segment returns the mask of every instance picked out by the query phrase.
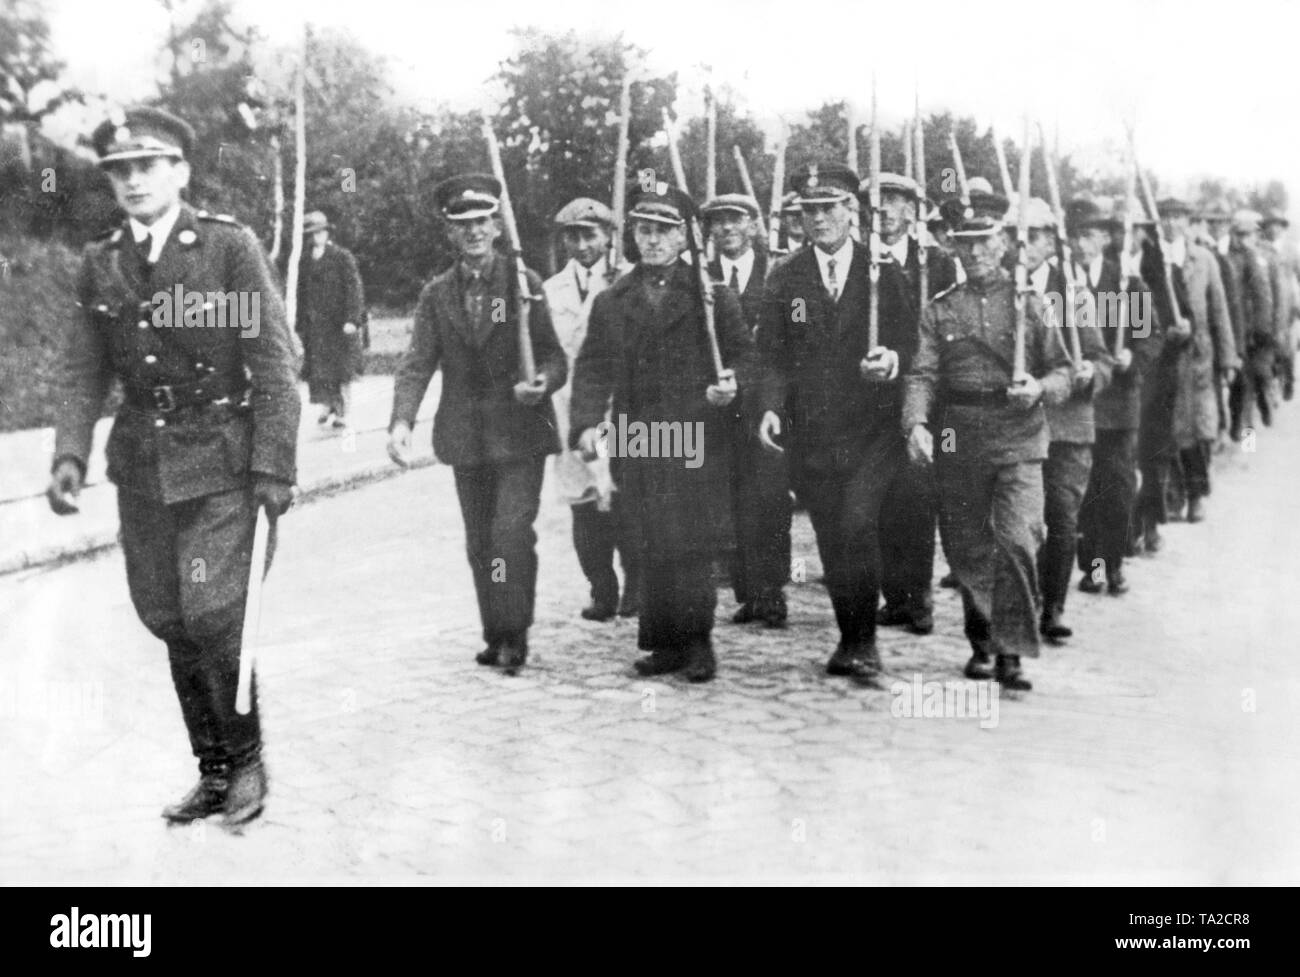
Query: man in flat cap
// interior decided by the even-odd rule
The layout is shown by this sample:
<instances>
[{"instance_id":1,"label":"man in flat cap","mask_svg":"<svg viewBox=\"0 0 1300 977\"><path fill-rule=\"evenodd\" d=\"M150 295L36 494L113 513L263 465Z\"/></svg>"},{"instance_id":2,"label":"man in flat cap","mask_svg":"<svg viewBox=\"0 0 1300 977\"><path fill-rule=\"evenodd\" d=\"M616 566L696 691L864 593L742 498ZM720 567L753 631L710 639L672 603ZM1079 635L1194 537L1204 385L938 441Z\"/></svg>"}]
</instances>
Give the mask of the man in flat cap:
<instances>
[{"instance_id":1,"label":"man in flat cap","mask_svg":"<svg viewBox=\"0 0 1300 977\"><path fill-rule=\"evenodd\" d=\"M310 403L321 405L318 423L339 428L345 427L350 400L350 385L362 368L362 337L360 329L365 316L364 289L353 254L330 240L330 226L324 212L314 211L304 217L303 235L308 246L300 261L296 329L302 338L305 352L304 373L308 383Z\"/></svg>"},{"instance_id":2,"label":"man in flat cap","mask_svg":"<svg viewBox=\"0 0 1300 977\"><path fill-rule=\"evenodd\" d=\"M717 597L712 572L714 558L729 536L730 449L738 384L744 384L752 346L736 297L724 286L712 286L713 322L723 369L716 373L707 331L701 279L703 256L691 245L689 264L680 260L690 241L688 222L699 219L690 198L644 171L643 180L630 195L629 219L640 258L635 268L597 296L592 306L587 334L576 363L571 405L570 443L590 459L608 453L615 483L635 517L642 543L642 582L638 648L650 653L634 663L642 676L680 672L690 682L710 681L717 671L711 636Z\"/></svg>"},{"instance_id":3,"label":"man in flat cap","mask_svg":"<svg viewBox=\"0 0 1300 977\"><path fill-rule=\"evenodd\" d=\"M1045 317L1043 302L1031 289L1024 296L1024 364L1016 364L1017 294L1003 263L1007 245L1003 221L1008 201L990 194L974 197L953 233L968 280L937 296L922 319L918 351L907 376L901 427L908 439L908 452L915 461L935 464L946 549L962 593L966 635L974 651L964 673L972 679L996 678L1005 689L1030 690L1021 659L1039 655L1039 597L1036 558L1044 537L1042 462L1048 456L1049 432L1043 404L1060 405L1072 390L1069 359ZM937 455L928 422L942 432Z\"/></svg>"},{"instance_id":4,"label":"man in flat cap","mask_svg":"<svg viewBox=\"0 0 1300 977\"><path fill-rule=\"evenodd\" d=\"M1239 368L1233 374L1235 384L1240 374L1241 361L1245 348L1242 330L1241 284L1227 255L1230 237L1226 229L1230 216L1222 206L1209 205L1193 212L1189 219L1190 237L1209 252L1218 266L1227 304L1228 318ZM1227 381L1227 365L1215 360L1214 373L1219 382L1216 392L1218 428L1214 450L1221 451L1227 446L1231 414L1228 404L1232 384Z\"/></svg>"},{"instance_id":5,"label":"man in flat cap","mask_svg":"<svg viewBox=\"0 0 1300 977\"><path fill-rule=\"evenodd\" d=\"M1210 465L1213 444L1218 432L1219 385L1221 380L1231 384L1240 365L1233 336L1228 303L1217 260L1211 252L1193 240L1190 232L1192 207L1180 198L1166 198L1158 203L1164 234L1165 258L1184 314L1192 329L1177 365L1177 392L1172 423L1174 443L1178 453L1176 471L1186 503L1186 520L1195 523L1204 519L1204 498L1210 493Z\"/></svg>"},{"instance_id":6,"label":"man in flat cap","mask_svg":"<svg viewBox=\"0 0 1300 977\"><path fill-rule=\"evenodd\" d=\"M1122 566L1129 549L1138 484L1138 439L1141 420L1143 380L1161 351L1158 333L1151 321L1141 328L1143 306L1151 316L1149 288L1137 274L1136 263L1111 251L1111 241L1116 228L1122 233L1123 220L1109 209L1089 200L1074 200L1066 206L1066 228L1075 265L1074 281L1088 292L1106 350L1113 360L1111 381L1093 399L1096 434L1091 472L1079 513L1078 565L1083 574L1078 586L1083 591L1118 597L1129 590Z\"/></svg>"},{"instance_id":7,"label":"man in flat cap","mask_svg":"<svg viewBox=\"0 0 1300 977\"><path fill-rule=\"evenodd\" d=\"M1061 403L1045 407L1050 439L1048 455L1043 464L1045 541L1038 555L1038 571L1043 603L1039 634L1051 641L1060 641L1074 634L1063 618L1077 550L1079 512L1089 482L1096 436L1093 397L1109 385L1114 361L1105 345L1095 317L1095 305L1086 284L1079 285L1077 267L1061 268L1057 216L1045 200L1030 197L1020 224L1029 230L1025 250L1029 285L1050 309L1050 332L1072 360L1072 382L1069 396ZM1075 337L1081 358L1074 359Z\"/></svg>"},{"instance_id":8,"label":"man in flat cap","mask_svg":"<svg viewBox=\"0 0 1300 977\"><path fill-rule=\"evenodd\" d=\"M1300 313L1298 301L1295 256L1284 251L1286 233L1289 226L1288 220L1281 212L1270 210L1263 214L1260 222L1259 247L1269 262L1277 340L1276 368L1283 400L1291 400L1294 394L1295 350L1294 320Z\"/></svg>"},{"instance_id":9,"label":"man in flat cap","mask_svg":"<svg viewBox=\"0 0 1300 977\"><path fill-rule=\"evenodd\" d=\"M639 607L639 548L634 522L622 495L614 490L607 456L585 461L577 450L567 448L571 382L556 392L554 402L563 449L556 458L555 470L558 492L572 511L572 537L579 564L589 584L591 603L579 613L586 620L607 621L616 616L635 617ZM611 234L615 232L613 213L604 204L589 198L576 198L560 210L554 219L568 260L564 267L543 285L558 339L564 348L572 376L573 365L585 339L592 302L615 278L609 267ZM613 562L617 551L624 574L622 593Z\"/></svg>"},{"instance_id":10,"label":"man in flat cap","mask_svg":"<svg viewBox=\"0 0 1300 977\"><path fill-rule=\"evenodd\" d=\"M731 582L739 607L733 616L734 623L762 622L768 628L783 628L788 617L784 586L790 573L792 508L784 459L764 449L758 438L754 398L742 395L737 400L731 487L735 536L731 564ZM768 255L753 246L759 203L745 194L724 194L707 201L701 210L707 234L716 254L708 269L713 279L726 285L739 298L746 329L752 337L757 327L768 268Z\"/></svg>"},{"instance_id":11,"label":"man in flat cap","mask_svg":"<svg viewBox=\"0 0 1300 977\"><path fill-rule=\"evenodd\" d=\"M263 508L273 525L292 503L300 406L283 306L265 255L253 234L230 218L195 210L180 198L189 181L193 132L184 121L155 108L129 110L97 127L92 140L126 220L86 248L77 289L83 314L68 323L62 363L64 399L59 412L49 501L59 515L74 512L90 454L93 429L113 379L120 379L125 395L107 444L108 476L117 486L120 533L131 599L143 624L167 646L172 677L201 776L184 799L162 811L167 821L183 823L221 813L225 825L239 826L260 814L267 790L256 695L246 716L235 711L245 598L250 568L257 509Z\"/></svg>"},{"instance_id":12,"label":"man in flat cap","mask_svg":"<svg viewBox=\"0 0 1300 977\"><path fill-rule=\"evenodd\" d=\"M907 474L903 440L897 431L901 379L915 348L904 274L893 264L882 267L878 284L879 334L876 346L869 344L870 256L866 246L853 240L850 233L857 208L858 175L839 163L822 163L803 166L790 177L802 208L804 231L811 244L771 274L759 323L758 345L762 376L760 438L770 451L785 453L794 489L810 515L839 632L839 642L827 664L827 673L874 686L882 668L875 637L881 574L881 511L884 499Z\"/></svg>"},{"instance_id":13,"label":"man in flat cap","mask_svg":"<svg viewBox=\"0 0 1300 977\"><path fill-rule=\"evenodd\" d=\"M903 627L916 634L929 634L933 629L932 593L937 505L932 471L928 466L910 465L884 501L882 511L882 594L884 602L878 613L878 624ZM920 246L916 236L927 232L918 223L918 211L924 202L921 187L914 180L898 174L881 173L880 180L882 260L897 266L906 280L909 305L909 329L918 331L922 306L956 282L956 263L938 247L926 250L926 295L923 303L921 295ZM858 195L863 207L869 207L870 179L861 182Z\"/></svg>"},{"instance_id":14,"label":"man in flat cap","mask_svg":"<svg viewBox=\"0 0 1300 977\"><path fill-rule=\"evenodd\" d=\"M467 554L474 580L485 646L475 660L513 675L527 662L529 628L533 622L537 567L535 521L538 511L546 457L560 449L551 395L567 381L567 360L556 336L538 276L528 270L529 338L537 373L531 381L520 375L517 275L513 263L493 247L503 231L497 219L502 185L491 175L467 174L450 178L435 188L435 199L458 257L452 266L425 285L418 301L410 344L395 378L388 453L398 464L409 464L411 430L434 371L442 370L442 395L434 420L433 447L438 460L452 467L465 528Z\"/></svg>"},{"instance_id":15,"label":"man in flat cap","mask_svg":"<svg viewBox=\"0 0 1300 977\"><path fill-rule=\"evenodd\" d=\"M1232 440L1239 441L1253 429L1256 406L1264 425L1271 425L1275 395L1275 362L1277 350L1272 267L1260 250L1258 238L1260 215L1253 210L1241 209L1233 213L1228 258L1234 270L1234 279L1240 282L1242 347L1237 348L1243 362L1242 369L1230 392L1229 403L1232 416L1230 434Z\"/></svg>"}]
</instances>

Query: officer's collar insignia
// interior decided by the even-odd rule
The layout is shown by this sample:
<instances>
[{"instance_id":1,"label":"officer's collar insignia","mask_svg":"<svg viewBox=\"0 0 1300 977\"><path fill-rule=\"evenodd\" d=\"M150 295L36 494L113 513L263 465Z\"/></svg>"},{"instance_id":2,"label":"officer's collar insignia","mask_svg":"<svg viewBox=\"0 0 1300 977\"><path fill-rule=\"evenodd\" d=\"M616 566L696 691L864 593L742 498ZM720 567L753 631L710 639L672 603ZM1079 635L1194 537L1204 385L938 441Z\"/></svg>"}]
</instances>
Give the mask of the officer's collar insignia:
<instances>
[{"instance_id":1,"label":"officer's collar insignia","mask_svg":"<svg viewBox=\"0 0 1300 977\"><path fill-rule=\"evenodd\" d=\"M197 234L192 230L187 228L179 232L178 236L178 240L180 244L187 246L193 245L197 240Z\"/></svg>"}]
</instances>

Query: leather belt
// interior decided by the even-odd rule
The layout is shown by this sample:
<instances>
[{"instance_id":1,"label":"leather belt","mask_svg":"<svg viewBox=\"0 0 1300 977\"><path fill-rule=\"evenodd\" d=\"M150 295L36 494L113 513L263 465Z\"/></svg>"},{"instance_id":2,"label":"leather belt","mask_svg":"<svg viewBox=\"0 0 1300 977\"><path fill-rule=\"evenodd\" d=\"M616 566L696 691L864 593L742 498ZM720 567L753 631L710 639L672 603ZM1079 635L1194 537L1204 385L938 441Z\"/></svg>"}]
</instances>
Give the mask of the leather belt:
<instances>
[{"instance_id":1,"label":"leather belt","mask_svg":"<svg viewBox=\"0 0 1300 977\"><path fill-rule=\"evenodd\" d=\"M1007 405L1009 401L1005 388L985 391L968 391L946 390L943 394L943 401L946 405L995 407Z\"/></svg>"},{"instance_id":2,"label":"leather belt","mask_svg":"<svg viewBox=\"0 0 1300 977\"><path fill-rule=\"evenodd\" d=\"M207 377L193 382L150 386L128 382L124 384L125 402L134 409L160 413L170 413L180 409L207 406L219 403L239 404L243 402L247 393L246 387L230 383L224 378Z\"/></svg>"}]
</instances>

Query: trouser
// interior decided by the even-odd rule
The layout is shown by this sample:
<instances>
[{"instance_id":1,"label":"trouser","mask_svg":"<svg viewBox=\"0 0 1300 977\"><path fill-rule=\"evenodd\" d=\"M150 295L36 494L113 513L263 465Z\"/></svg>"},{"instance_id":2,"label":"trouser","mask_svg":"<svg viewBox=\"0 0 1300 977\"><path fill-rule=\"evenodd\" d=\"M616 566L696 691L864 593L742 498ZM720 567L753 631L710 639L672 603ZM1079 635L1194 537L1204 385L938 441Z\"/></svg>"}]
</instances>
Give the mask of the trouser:
<instances>
[{"instance_id":1,"label":"trouser","mask_svg":"<svg viewBox=\"0 0 1300 977\"><path fill-rule=\"evenodd\" d=\"M780 597L790 573L792 508L785 456L765 450L754 433L738 427L731 471L731 488L735 546L731 567L732 584L736 600L743 604Z\"/></svg>"},{"instance_id":2,"label":"trouser","mask_svg":"<svg viewBox=\"0 0 1300 977\"><path fill-rule=\"evenodd\" d=\"M262 744L255 681L251 710L241 717L235 710L243 620L256 515L251 491L243 488L171 505L123 489L117 493L121 538L131 599L144 626L167 645L172 677L193 752L205 774L229 764L241 764L258 755Z\"/></svg>"},{"instance_id":3,"label":"trouser","mask_svg":"<svg viewBox=\"0 0 1300 977\"><path fill-rule=\"evenodd\" d=\"M806 505L815 534L826 582L843 645L868 645L874 642L880 589L881 538L881 514L885 497L896 484L907 476L908 461L903 440L896 435L882 434L871 441L858 467L846 472L794 472L799 497Z\"/></svg>"},{"instance_id":4,"label":"trouser","mask_svg":"<svg viewBox=\"0 0 1300 977\"><path fill-rule=\"evenodd\" d=\"M639 547L634 526L621 492L613 492L609 511L600 511L596 500L571 506L573 542L580 566L589 584L591 599L595 605L616 606L620 595L619 581L614 569L614 556L617 551L623 570L625 594L635 594L640 586Z\"/></svg>"},{"instance_id":5,"label":"trouser","mask_svg":"<svg viewBox=\"0 0 1300 977\"><path fill-rule=\"evenodd\" d=\"M1049 456L1043 465L1044 509L1046 536L1044 544L1038 555L1038 570L1043 602L1043 615L1063 613L1070 584L1070 578L1079 541L1080 512L1088 486L1093 465L1093 445L1082 443L1052 442L1049 447Z\"/></svg>"},{"instance_id":6,"label":"trouser","mask_svg":"<svg viewBox=\"0 0 1300 977\"><path fill-rule=\"evenodd\" d=\"M934 566L937 505L933 471L927 466L906 464L892 483L883 500L881 516L881 592L886 605L918 612L932 608L932 585Z\"/></svg>"},{"instance_id":7,"label":"trouser","mask_svg":"<svg viewBox=\"0 0 1300 977\"><path fill-rule=\"evenodd\" d=\"M467 554L473 576L485 643L523 638L533 619L537 567L535 521L538 512L545 461L544 455L509 462L454 469L455 482L465 527Z\"/></svg>"},{"instance_id":8,"label":"trouser","mask_svg":"<svg viewBox=\"0 0 1300 977\"><path fill-rule=\"evenodd\" d=\"M1231 415L1231 437L1235 440L1240 440L1246 430L1254 427L1254 409L1258 406L1263 423L1270 424L1272 407L1269 397L1275 371L1275 351L1272 339L1255 334L1248 337L1242 367L1232 385L1229 394L1229 407Z\"/></svg>"},{"instance_id":9,"label":"trouser","mask_svg":"<svg viewBox=\"0 0 1300 977\"><path fill-rule=\"evenodd\" d=\"M1100 566L1106 574L1120 571L1128 547L1131 517L1137 489L1136 456L1137 432L1132 430L1098 430L1093 448L1093 464L1079 515L1080 537L1078 551L1078 566L1083 573L1091 573Z\"/></svg>"},{"instance_id":10,"label":"trouser","mask_svg":"<svg viewBox=\"0 0 1300 977\"><path fill-rule=\"evenodd\" d=\"M647 537L642 560L641 605L638 626L638 648L649 651L682 650L693 641L708 640L711 634L717 601L711 561L704 552L660 552L652 544L653 537Z\"/></svg>"},{"instance_id":11,"label":"trouser","mask_svg":"<svg viewBox=\"0 0 1300 977\"><path fill-rule=\"evenodd\" d=\"M1209 440L1198 440L1193 446L1179 450L1178 461L1182 476L1183 486L1188 501L1209 495L1211 490L1210 481L1210 466L1213 453L1213 442Z\"/></svg>"},{"instance_id":12,"label":"trouser","mask_svg":"<svg viewBox=\"0 0 1300 977\"><path fill-rule=\"evenodd\" d=\"M1042 462L1038 461L994 465L977 460L957 460L941 453L936 460L941 522L947 537L948 555L962 592L966 635L974 650L990 654L1035 657L1039 654L1038 619L1040 607L1036 558L1044 537L1043 517L1044 507Z\"/></svg>"}]
</instances>

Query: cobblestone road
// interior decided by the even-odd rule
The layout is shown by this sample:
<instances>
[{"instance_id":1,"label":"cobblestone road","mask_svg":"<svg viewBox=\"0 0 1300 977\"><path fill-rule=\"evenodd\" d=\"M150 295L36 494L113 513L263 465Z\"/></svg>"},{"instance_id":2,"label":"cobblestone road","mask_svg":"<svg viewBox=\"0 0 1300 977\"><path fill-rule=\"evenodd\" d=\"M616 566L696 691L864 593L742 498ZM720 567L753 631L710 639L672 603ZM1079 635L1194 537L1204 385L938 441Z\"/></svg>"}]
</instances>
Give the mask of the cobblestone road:
<instances>
[{"instance_id":1,"label":"cobblestone road","mask_svg":"<svg viewBox=\"0 0 1300 977\"><path fill-rule=\"evenodd\" d=\"M1029 665L1036 691L999 699L996 726L971 718L899 718L891 692L858 690L821 672L834 640L809 526L798 520L795 553L807 561L807 582L792 587L790 629L777 633L730 625L731 596L719 601L719 679L704 687L635 677L635 623L591 624L575 616L586 595L568 537L568 512L547 498L540 524L542 569L531 667L514 679L474 665L479 630L449 469L432 468L305 506L286 521L263 619L262 693L272 794L264 818L239 838L210 827L167 829L157 815L195 776L161 646L139 626L127 597L119 552L55 570L0 579L0 783L0 882L183 882L504 879L814 879L1181 883L1300 879L1300 836L1294 824L1300 788L1300 604L1294 586L1300 541L1300 426L1293 407L1254 451L1220 459L1208 523L1168 526L1166 553L1134 562L1125 599L1071 595L1077 638ZM923 639L885 631L881 643L891 682L958 680L966 652L955 594L938 593L936 634Z\"/></svg>"}]
</instances>

